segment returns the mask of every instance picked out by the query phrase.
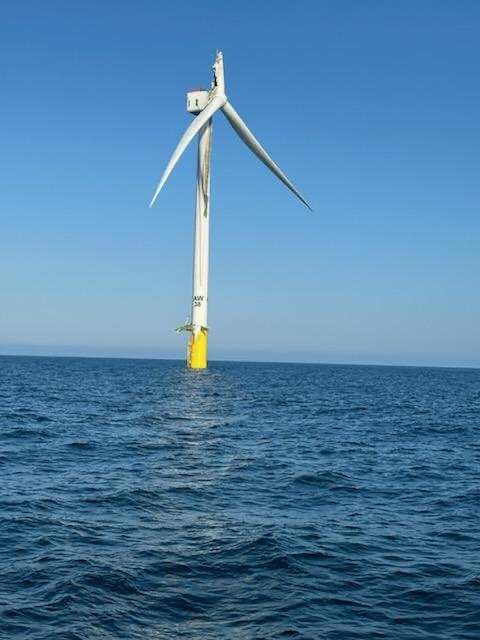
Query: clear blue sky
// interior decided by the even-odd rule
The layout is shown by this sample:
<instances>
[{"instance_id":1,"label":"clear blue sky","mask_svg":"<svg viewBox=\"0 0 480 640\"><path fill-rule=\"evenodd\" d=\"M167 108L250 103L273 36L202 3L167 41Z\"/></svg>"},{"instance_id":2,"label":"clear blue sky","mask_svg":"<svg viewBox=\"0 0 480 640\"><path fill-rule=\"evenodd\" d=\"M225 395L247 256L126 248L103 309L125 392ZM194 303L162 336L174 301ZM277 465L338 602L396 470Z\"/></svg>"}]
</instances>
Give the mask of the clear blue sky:
<instances>
[{"instance_id":1,"label":"clear blue sky","mask_svg":"<svg viewBox=\"0 0 480 640\"><path fill-rule=\"evenodd\" d=\"M257 2L57 1L4 3L0 39L2 64L1 153L0 352L184 357L185 338L171 331L186 319L190 302L195 150L191 148L179 163L154 209L147 208L158 178L190 118L185 109L185 90L210 83L210 67L217 47L225 54L227 95L262 143L313 205L315 214L308 212L238 140L220 113L215 120L212 190L212 253L210 302L211 358L480 366L480 81L479 77L480 3L472 1Z\"/></svg>"}]
</instances>

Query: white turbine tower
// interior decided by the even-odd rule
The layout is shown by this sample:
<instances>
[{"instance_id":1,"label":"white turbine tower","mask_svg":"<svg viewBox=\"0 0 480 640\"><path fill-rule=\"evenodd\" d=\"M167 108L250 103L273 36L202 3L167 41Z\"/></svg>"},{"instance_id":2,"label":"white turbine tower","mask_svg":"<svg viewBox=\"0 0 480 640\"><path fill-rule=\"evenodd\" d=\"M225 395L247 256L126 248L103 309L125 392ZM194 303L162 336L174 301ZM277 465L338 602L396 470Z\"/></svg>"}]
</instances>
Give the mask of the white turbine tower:
<instances>
[{"instance_id":1,"label":"white turbine tower","mask_svg":"<svg viewBox=\"0 0 480 640\"><path fill-rule=\"evenodd\" d=\"M158 185L150 204L152 206L177 162L193 138L198 134L198 154L194 251L193 266L193 289L191 321L178 329L190 331L190 337L188 346L187 365L193 369L201 369L207 366L208 327L207 318L208 296L209 248L210 173L210 164L212 133L212 116L221 109L237 134L259 159L310 209L311 208L280 168L270 157L242 120L225 95L223 56L221 52L217 52L213 70L213 79L210 91L198 90L187 93L187 110L196 116L185 132L173 154Z\"/></svg>"}]
</instances>

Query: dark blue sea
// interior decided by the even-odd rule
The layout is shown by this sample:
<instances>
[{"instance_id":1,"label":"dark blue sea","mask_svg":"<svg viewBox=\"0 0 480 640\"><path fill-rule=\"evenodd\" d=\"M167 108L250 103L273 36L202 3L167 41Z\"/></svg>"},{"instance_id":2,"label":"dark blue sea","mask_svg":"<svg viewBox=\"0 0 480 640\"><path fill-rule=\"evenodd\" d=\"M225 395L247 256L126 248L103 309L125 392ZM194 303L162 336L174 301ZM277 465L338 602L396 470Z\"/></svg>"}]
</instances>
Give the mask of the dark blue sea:
<instances>
[{"instance_id":1,"label":"dark blue sea","mask_svg":"<svg viewBox=\"0 0 480 640\"><path fill-rule=\"evenodd\" d=\"M37 640L178 639L205 640L320 639L459 640L480 638L480 370L290 364L213 363L208 371L188 372L179 361L1 357L0 366L0 638Z\"/></svg>"}]
</instances>

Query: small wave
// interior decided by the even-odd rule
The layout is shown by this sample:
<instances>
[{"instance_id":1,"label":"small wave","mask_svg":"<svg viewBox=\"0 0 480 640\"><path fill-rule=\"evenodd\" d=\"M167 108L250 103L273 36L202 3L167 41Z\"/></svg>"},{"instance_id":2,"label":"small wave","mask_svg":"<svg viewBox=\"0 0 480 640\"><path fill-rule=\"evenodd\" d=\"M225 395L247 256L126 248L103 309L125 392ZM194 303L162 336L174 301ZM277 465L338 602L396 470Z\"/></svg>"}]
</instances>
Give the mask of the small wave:
<instances>
[{"instance_id":1,"label":"small wave","mask_svg":"<svg viewBox=\"0 0 480 640\"><path fill-rule=\"evenodd\" d=\"M326 471L316 473L307 473L296 476L293 481L295 485L305 486L310 487L325 488L331 491L340 491L355 492L359 490L358 487L353 484L349 476L340 472Z\"/></svg>"},{"instance_id":2,"label":"small wave","mask_svg":"<svg viewBox=\"0 0 480 640\"><path fill-rule=\"evenodd\" d=\"M91 449L95 448L95 444L91 442L87 441L75 441L66 443L67 448L78 449Z\"/></svg>"},{"instance_id":3,"label":"small wave","mask_svg":"<svg viewBox=\"0 0 480 640\"><path fill-rule=\"evenodd\" d=\"M154 506L165 501L165 493L159 490L142 488L135 488L133 489L125 489L114 493L101 491L95 495L83 497L82 502L89 504L93 504L111 506L120 506L135 505Z\"/></svg>"},{"instance_id":4,"label":"small wave","mask_svg":"<svg viewBox=\"0 0 480 640\"><path fill-rule=\"evenodd\" d=\"M83 587L90 589L97 589L111 593L129 596L138 596L142 595L142 591L137 586L134 579L124 572L116 571L109 572L85 572L80 578L76 580L77 585Z\"/></svg>"},{"instance_id":5,"label":"small wave","mask_svg":"<svg viewBox=\"0 0 480 640\"><path fill-rule=\"evenodd\" d=\"M201 593L200 592L194 594L190 593L178 594L162 598L160 607L165 608L181 613L182 616L194 614L196 615L200 615L204 613L219 599L219 596L211 595L205 592Z\"/></svg>"},{"instance_id":6,"label":"small wave","mask_svg":"<svg viewBox=\"0 0 480 640\"><path fill-rule=\"evenodd\" d=\"M166 420L169 421L184 421L188 422L196 419L192 416L185 416L167 413L168 412L165 412L161 414L160 419Z\"/></svg>"},{"instance_id":7,"label":"small wave","mask_svg":"<svg viewBox=\"0 0 480 640\"><path fill-rule=\"evenodd\" d=\"M56 435L56 434L48 430L30 427L18 426L20 427L12 427L6 430L1 432L0 437L6 439L26 439L30 440L41 439L50 439Z\"/></svg>"}]
</instances>

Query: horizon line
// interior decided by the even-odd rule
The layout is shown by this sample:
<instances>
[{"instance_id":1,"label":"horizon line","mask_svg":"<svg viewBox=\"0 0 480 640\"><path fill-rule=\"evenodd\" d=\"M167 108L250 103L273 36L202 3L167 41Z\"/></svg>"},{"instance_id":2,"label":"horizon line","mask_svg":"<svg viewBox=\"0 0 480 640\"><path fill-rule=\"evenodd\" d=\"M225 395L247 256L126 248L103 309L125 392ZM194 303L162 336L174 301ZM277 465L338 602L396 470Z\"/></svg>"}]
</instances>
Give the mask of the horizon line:
<instances>
[{"instance_id":1,"label":"horizon line","mask_svg":"<svg viewBox=\"0 0 480 640\"><path fill-rule=\"evenodd\" d=\"M480 366L470 365L439 365L407 364L365 363L339 362L318 362L295 360L287 361L257 360L229 359L215 358L208 361L211 364L218 363L251 364L294 365L363 367L409 368L457 369L480 370ZM186 358L175 358L159 357L104 355L68 355L48 354L6 353L0 352L0 358L36 358L81 359L127 360L181 362L185 363L187 369Z\"/></svg>"}]
</instances>

